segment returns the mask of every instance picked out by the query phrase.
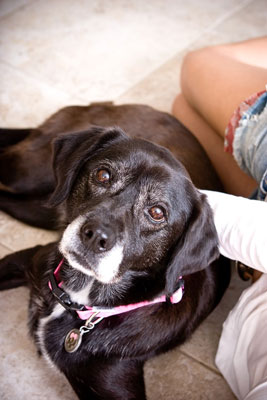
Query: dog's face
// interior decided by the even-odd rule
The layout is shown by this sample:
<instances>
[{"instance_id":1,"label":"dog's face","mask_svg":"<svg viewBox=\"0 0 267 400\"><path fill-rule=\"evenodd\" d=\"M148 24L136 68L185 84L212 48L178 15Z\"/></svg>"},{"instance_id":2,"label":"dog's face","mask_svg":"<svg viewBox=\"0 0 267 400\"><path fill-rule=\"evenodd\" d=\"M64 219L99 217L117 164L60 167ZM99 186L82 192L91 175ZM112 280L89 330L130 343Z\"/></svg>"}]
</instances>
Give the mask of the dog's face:
<instances>
[{"instance_id":1,"label":"dog's face","mask_svg":"<svg viewBox=\"0 0 267 400\"><path fill-rule=\"evenodd\" d=\"M71 266L105 284L117 282L126 274L155 274L158 270L162 270L166 279L166 292L171 294L179 275L191 273L206 267L218 256L217 239L210 210L204 197L196 190L183 166L165 149L143 140L129 138L119 129L104 129L95 127L90 131L63 136L55 141L54 164L57 182L57 187L51 199L52 204L64 203L68 223L60 243L60 250Z\"/></svg>"}]
</instances>

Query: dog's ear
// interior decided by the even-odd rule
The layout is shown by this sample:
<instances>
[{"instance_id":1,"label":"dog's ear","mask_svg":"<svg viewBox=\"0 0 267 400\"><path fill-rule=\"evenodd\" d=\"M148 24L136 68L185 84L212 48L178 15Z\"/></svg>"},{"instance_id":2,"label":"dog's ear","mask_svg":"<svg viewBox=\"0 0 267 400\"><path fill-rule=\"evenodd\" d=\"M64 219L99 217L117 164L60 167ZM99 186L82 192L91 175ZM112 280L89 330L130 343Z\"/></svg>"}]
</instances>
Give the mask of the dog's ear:
<instances>
[{"instance_id":1,"label":"dog's ear","mask_svg":"<svg viewBox=\"0 0 267 400\"><path fill-rule=\"evenodd\" d=\"M182 234L178 240L173 251L170 262L168 266L166 277L166 295L171 296L177 288L176 286L179 276L191 274L204 269L219 257L218 242L218 238L213 219L212 211L206 199L206 196L198 192L188 221L187 222Z\"/></svg>"},{"instance_id":2,"label":"dog's ear","mask_svg":"<svg viewBox=\"0 0 267 400\"><path fill-rule=\"evenodd\" d=\"M92 126L89 130L85 131L61 135L53 141L53 167L55 178L55 189L50 198L47 204L48 207L52 207L56 206L66 199L81 168L90 157L110 145L123 139L128 139L128 136L119 128L105 128L96 126Z\"/></svg>"}]
</instances>

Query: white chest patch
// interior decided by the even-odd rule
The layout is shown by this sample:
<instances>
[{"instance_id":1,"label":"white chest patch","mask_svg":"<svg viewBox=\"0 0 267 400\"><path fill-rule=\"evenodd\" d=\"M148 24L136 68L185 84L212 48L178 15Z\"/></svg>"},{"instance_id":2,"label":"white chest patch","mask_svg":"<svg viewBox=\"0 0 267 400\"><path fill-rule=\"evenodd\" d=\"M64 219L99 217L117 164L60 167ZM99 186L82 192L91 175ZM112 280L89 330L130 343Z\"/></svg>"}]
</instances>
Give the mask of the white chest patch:
<instances>
[{"instance_id":1,"label":"white chest patch","mask_svg":"<svg viewBox=\"0 0 267 400\"><path fill-rule=\"evenodd\" d=\"M91 287L93 283L93 279L85 288L81 290L76 292L68 289L66 291L70 297L73 302L84 305L88 305L89 299L89 295ZM64 290L64 285L63 288Z\"/></svg>"},{"instance_id":2,"label":"white chest patch","mask_svg":"<svg viewBox=\"0 0 267 400\"><path fill-rule=\"evenodd\" d=\"M45 328L48 323L52 320L57 318L61 316L65 310L64 307L59 304L56 304L51 314L46 317L40 319L38 328L37 333L38 341L42 354L51 366L55 366L46 350L45 345Z\"/></svg>"}]
</instances>

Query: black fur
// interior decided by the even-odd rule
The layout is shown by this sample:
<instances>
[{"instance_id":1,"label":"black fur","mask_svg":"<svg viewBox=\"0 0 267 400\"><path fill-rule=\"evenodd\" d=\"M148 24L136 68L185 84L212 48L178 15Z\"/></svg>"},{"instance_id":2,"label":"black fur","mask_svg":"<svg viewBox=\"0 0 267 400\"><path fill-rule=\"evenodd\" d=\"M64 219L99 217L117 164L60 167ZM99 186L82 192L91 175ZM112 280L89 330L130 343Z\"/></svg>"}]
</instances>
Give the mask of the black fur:
<instances>
[{"instance_id":1,"label":"black fur","mask_svg":"<svg viewBox=\"0 0 267 400\"><path fill-rule=\"evenodd\" d=\"M29 328L37 346L66 376L80 399L145 400L145 390L143 376L143 365L146 360L185 341L200 323L218 303L229 281L229 264L223 257L219 258L217 238L211 212L205 197L196 189L182 164L174 158L168 150L141 139L131 139L119 128L102 128L94 126L88 130L58 136L54 143L54 153L55 189L49 202L48 215L67 228L60 243L55 243L14 253L0 261L0 290L27 284L30 289ZM68 332L83 325L75 312L64 311L44 325L43 342L40 343L40 327L53 310L57 303L48 286L49 274L54 271L62 257L61 251L66 257L60 273L64 284L64 290L71 295L88 287L86 304L110 307L148 300L164 294L170 297L175 290L179 276L183 275L185 283L185 292L181 302L174 305L169 302L153 305L102 320L90 333L84 335L81 346L75 353L69 354L64 350L64 340ZM116 246L124 252L117 269L107 277L99 266ZM155 206L164 212L164 218L159 221L153 220L150 212ZM108 171L110 178L108 182L98 181L98 172L102 170ZM75 263L84 266L86 273L79 271Z\"/></svg>"}]
</instances>

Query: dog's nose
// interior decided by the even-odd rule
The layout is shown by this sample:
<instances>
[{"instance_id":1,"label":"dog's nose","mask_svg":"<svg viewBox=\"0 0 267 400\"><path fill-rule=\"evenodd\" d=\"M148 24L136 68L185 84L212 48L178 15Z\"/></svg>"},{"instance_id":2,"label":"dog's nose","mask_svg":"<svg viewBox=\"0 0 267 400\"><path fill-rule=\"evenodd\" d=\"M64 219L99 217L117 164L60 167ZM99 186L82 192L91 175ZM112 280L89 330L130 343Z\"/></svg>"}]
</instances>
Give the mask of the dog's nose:
<instances>
[{"instance_id":1,"label":"dog's nose","mask_svg":"<svg viewBox=\"0 0 267 400\"><path fill-rule=\"evenodd\" d=\"M88 222L83 225L81 229L82 239L84 243L88 248L96 253L100 253L103 252L108 251L114 246L115 242L115 236L110 227L104 226L97 226L92 223Z\"/></svg>"}]
</instances>

